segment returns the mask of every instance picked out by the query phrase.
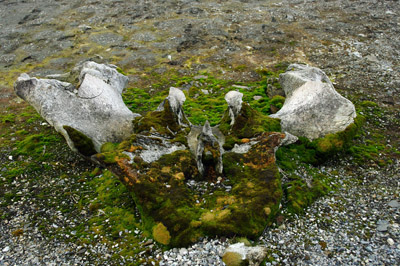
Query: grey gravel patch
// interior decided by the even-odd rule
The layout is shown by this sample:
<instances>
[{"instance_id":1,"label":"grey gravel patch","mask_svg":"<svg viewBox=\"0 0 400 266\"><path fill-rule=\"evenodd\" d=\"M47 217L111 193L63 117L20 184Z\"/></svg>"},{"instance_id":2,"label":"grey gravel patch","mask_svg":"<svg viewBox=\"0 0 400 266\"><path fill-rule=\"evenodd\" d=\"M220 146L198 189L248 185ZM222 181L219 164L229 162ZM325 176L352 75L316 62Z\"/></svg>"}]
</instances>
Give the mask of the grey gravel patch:
<instances>
[{"instance_id":1,"label":"grey gravel patch","mask_svg":"<svg viewBox=\"0 0 400 266\"><path fill-rule=\"evenodd\" d=\"M120 44L123 39L123 36L113 33L95 33L90 36L90 39L95 42L103 46L107 46Z\"/></svg>"}]
</instances>

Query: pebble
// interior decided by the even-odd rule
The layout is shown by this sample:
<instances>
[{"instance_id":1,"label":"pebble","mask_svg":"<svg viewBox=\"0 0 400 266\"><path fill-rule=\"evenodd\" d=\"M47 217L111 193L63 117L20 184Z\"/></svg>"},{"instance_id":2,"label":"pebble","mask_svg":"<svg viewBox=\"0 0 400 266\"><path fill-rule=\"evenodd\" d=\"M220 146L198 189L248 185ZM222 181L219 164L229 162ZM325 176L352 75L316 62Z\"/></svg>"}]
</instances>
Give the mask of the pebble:
<instances>
[{"instance_id":1,"label":"pebble","mask_svg":"<svg viewBox=\"0 0 400 266\"><path fill-rule=\"evenodd\" d=\"M378 224L377 231L382 232L386 232L388 229L388 224L380 224L379 226Z\"/></svg>"},{"instance_id":2,"label":"pebble","mask_svg":"<svg viewBox=\"0 0 400 266\"><path fill-rule=\"evenodd\" d=\"M387 243L391 246L393 246L395 243L393 239L392 238L388 238L387 241Z\"/></svg>"},{"instance_id":3,"label":"pebble","mask_svg":"<svg viewBox=\"0 0 400 266\"><path fill-rule=\"evenodd\" d=\"M400 202L396 200L393 200L389 202L388 205L393 208L399 208L400 206Z\"/></svg>"}]
</instances>

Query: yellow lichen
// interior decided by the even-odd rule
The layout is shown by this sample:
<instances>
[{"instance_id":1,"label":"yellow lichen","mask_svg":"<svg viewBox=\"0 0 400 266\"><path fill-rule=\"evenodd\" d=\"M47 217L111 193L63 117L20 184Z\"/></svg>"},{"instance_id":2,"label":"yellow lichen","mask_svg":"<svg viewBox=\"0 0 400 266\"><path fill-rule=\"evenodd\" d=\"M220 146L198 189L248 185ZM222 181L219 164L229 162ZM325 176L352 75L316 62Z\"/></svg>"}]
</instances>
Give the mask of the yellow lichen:
<instances>
[{"instance_id":1,"label":"yellow lichen","mask_svg":"<svg viewBox=\"0 0 400 266\"><path fill-rule=\"evenodd\" d=\"M194 228L200 227L202 223L201 221L194 221L194 220L190 222L190 226Z\"/></svg>"},{"instance_id":2,"label":"yellow lichen","mask_svg":"<svg viewBox=\"0 0 400 266\"><path fill-rule=\"evenodd\" d=\"M162 222L159 223L153 227L153 230L152 235L153 233L153 238L158 242L165 245L168 245L170 241L171 237L169 232Z\"/></svg>"},{"instance_id":3,"label":"yellow lichen","mask_svg":"<svg viewBox=\"0 0 400 266\"><path fill-rule=\"evenodd\" d=\"M271 211L272 210L268 207L266 207L265 206L264 211L267 216L270 215Z\"/></svg>"},{"instance_id":4,"label":"yellow lichen","mask_svg":"<svg viewBox=\"0 0 400 266\"><path fill-rule=\"evenodd\" d=\"M214 214L211 212L207 212L203 214L200 219L205 222L210 222L214 220L215 220L215 214Z\"/></svg>"},{"instance_id":5,"label":"yellow lichen","mask_svg":"<svg viewBox=\"0 0 400 266\"><path fill-rule=\"evenodd\" d=\"M166 166L162 168L161 171L163 173L169 173L171 169L171 167L168 167Z\"/></svg>"},{"instance_id":6,"label":"yellow lichen","mask_svg":"<svg viewBox=\"0 0 400 266\"><path fill-rule=\"evenodd\" d=\"M231 211L229 209L225 209L223 210L222 210L216 213L216 219L218 220L222 220L231 214Z\"/></svg>"},{"instance_id":7,"label":"yellow lichen","mask_svg":"<svg viewBox=\"0 0 400 266\"><path fill-rule=\"evenodd\" d=\"M224 263L228 266L240 266L242 261L242 256L239 254L235 252L227 252L223 255L222 259Z\"/></svg>"},{"instance_id":8,"label":"yellow lichen","mask_svg":"<svg viewBox=\"0 0 400 266\"><path fill-rule=\"evenodd\" d=\"M181 181L185 179L184 173L182 172L180 172L176 174L175 173L174 177L176 180L180 180Z\"/></svg>"}]
</instances>

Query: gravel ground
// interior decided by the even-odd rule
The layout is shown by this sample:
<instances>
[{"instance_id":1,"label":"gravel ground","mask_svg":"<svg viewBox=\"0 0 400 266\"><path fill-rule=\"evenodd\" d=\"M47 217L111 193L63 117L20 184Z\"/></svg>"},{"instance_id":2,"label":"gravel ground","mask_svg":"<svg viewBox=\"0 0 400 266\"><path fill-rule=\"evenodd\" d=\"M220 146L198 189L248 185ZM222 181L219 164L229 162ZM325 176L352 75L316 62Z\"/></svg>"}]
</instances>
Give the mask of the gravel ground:
<instances>
[{"instance_id":1,"label":"gravel ground","mask_svg":"<svg viewBox=\"0 0 400 266\"><path fill-rule=\"evenodd\" d=\"M399 173L400 161L396 161L393 165L378 172L373 169L359 168L355 171L348 161L343 160L333 165L320 167L320 172L336 177L334 183L338 188L327 196L318 200L307 209L304 215L292 217L275 228L269 229L260 237L260 244L269 248L276 262L266 265L400 265L400 188ZM228 245L217 240L211 240L198 243L187 249L164 251L160 265L224 265L217 255ZM211 263L210 258L214 258Z\"/></svg>"},{"instance_id":2,"label":"gravel ground","mask_svg":"<svg viewBox=\"0 0 400 266\"><path fill-rule=\"evenodd\" d=\"M172 69L184 74L206 71L220 74L226 78L245 81L257 78L254 69L270 66L283 61L309 63L322 69L332 78L338 91L350 99L373 100L392 115L383 117L366 125L385 135L388 145L399 148L400 62L400 1L351 1L343 0L321 1L168 1L93 1L89 0L69 1L30 0L26 1L0 0L0 93L1 114L7 113L8 107L25 106L14 98L12 83L20 72L26 71L39 76L62 73L83 59L91 58L116 64L124 69L129 69L131 85L145 86L149 75L166 73ZM275 228L266 230L260 241L270 249L278 264L291 265L400 265L400 207L399 160L397 155L389 166L381 167L373 163L361 167L354 164L350 156L321 166L320 171L334 177L338 189L311 205L303 215L286 220ZM78 246L67 239L72 236L55 237L53 233L59 229L85 222L91 215L72 209L65 213L58 213L56 197L61 197L55 188L48 198L33 198L37 190L51 191L51 187L77 192L66 198L63 207L74 206L74 196L83 196L77 191L85 191L88 187L77 181L71 180L62 185L60 175L49 173L53 171L69 171L76 176L91 167L64 149L58 151L70 155L59 158L61 169L54 165L41 177L24 176L0 188L6 192L21 193L5 207L1 203L0 224L0 265L124 265L124 260L118 261L110 258L117 253L115 248L98 243ZM160 259L160 265L223 265L220 256L230 240L222 239L207 239L190 247L163 252L157 248L150 256ZM11 150L3 149L0 154L0 179L5 165L10 163ZM0 141L14 141L1 137ZM0 203L6 202L0 196Z\"/></svg>"}]
</instances>

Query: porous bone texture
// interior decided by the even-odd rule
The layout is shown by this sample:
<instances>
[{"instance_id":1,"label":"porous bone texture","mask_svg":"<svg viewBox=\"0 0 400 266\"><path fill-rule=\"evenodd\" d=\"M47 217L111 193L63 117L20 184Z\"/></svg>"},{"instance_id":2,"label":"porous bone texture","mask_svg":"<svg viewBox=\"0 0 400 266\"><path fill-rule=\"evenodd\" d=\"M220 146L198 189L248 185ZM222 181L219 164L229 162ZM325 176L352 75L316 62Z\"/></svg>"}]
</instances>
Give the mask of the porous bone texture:
<instances>
[{"instance_id":1,"label":"porous bone texture","mask_svg":"<svg viewBox=\"0 0 400 266\"><path fill-rule=\"evenodd\" d=\"M97 152L99 152L101 145L107 142L118 142L131 135L133 131L132 120L139 115L131 112L124 103L121 96L122 91L128 82L128 78L119 73L113 65L104 65L89 61L80 65L80 86L77 88L72 84L53 79L43 79L31 78L28 74L23 74L19 77L14 86L17 95L32 105L44 119L63 135L72 150L77 151L73 142L68 135L63 126L69 126L79 131L91 139Z\"/></svg>"},{"instance_id":2,"label":"porous bone texture","mask_svg":"<svg viewBox=\"0 0 400 266\"><path fill-rule=\"evenodd\" d=\"M286 131L296 136L302 136L312 140L322 137L328 134L342 131L349 125L354 122L356 116L355 107L350 101L339 94L334 88L332 84L322 70L312 67L301 65L291 65L288 72L282 74L280 80L287 97L283 106L276 114L269 115L271 117L281 119L282 131Z\"/></svg>"}]
</instances>

